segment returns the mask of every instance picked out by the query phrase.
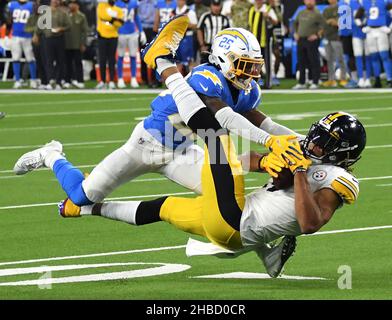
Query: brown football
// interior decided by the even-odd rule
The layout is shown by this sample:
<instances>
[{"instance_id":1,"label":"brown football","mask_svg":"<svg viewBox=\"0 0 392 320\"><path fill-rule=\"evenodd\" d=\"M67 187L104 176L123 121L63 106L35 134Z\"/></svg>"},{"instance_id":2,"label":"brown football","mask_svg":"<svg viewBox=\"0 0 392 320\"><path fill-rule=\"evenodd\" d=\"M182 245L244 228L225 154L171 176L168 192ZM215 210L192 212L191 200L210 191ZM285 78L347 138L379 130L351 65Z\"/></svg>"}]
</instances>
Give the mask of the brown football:
<instances>
[{"instance_id":1,"label":"brown football","mask_svg":"<svg viewBox=\"0 0 392 320\"><path fill-rule=\"evenodd\" d=\"M294 177L290 170L287 168L283 168L281 172L279 173L277 178L273 178L273 183L276 189L278 189L278 190L290 188L294 183Z\"/></svg>"}]
</instances>

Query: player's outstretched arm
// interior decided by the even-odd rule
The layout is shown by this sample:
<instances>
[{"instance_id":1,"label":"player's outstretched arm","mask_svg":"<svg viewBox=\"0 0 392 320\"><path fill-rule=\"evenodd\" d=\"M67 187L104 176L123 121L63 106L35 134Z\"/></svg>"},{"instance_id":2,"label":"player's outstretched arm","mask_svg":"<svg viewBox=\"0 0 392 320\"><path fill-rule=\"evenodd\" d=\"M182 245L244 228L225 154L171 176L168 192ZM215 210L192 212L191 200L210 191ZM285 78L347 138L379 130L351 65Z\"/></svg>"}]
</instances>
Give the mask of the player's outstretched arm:
<instances>
[{"instance_id":1,"label":"player's outstretched arm","mask_svg":"<svg viewBox=\"0 0 392 320\"><path fill-rule=\"evenodd\" d=\"M295 147L291 140L296 139L295 135L278 136L271 135L267 132L256 126L242 115L236 112L225 104L220 98L206 96L202 94L198 94L198 95L206 107L212 112L219 123L222 127L238 135L265 146L277 155L283 159L282 155L294 163L296 160L287 152L290 146ZM300 149L297 150L301 153Z\"/></svg>"},{"instance_id":2,"label":"player's outstretched arm","mask_svg":"<svg viewBox=\"0 0 392 320\"><path fill-rule=\"evenodd\" d=\"M243 116L249 120L253 124L263 130L272 135L296 135L300 140L304 138L304 136L282 125L275 122L269 117L263 113L258 110L254 109L242 114Z\"/></svg>"}]
</instances>

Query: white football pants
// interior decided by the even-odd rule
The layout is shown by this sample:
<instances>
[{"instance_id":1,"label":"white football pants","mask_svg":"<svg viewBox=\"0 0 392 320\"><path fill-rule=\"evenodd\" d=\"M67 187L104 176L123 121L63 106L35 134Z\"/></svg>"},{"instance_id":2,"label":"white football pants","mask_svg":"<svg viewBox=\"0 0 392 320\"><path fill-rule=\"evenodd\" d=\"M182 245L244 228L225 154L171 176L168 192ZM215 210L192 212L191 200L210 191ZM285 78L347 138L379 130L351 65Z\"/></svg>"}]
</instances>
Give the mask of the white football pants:
<instances>
[{"instance_id":1,"label":"white football pants","mask_svg":"<svg viewBox=\"0 0 392 320\"><path fill-rule=\"evenodd\" d=\"M165 176L169 179L197 193L201 194L201 173L204 157L204 152L202 148L196 145L191 145L181 152L177 152L165 147L159 142L148 132L144 128L142 121L135 128L127 142L122 146L110 154L101 162L96 166L88 177L82 183L83 189L88 199L94 202L100 202L119 186L143 174L150 173L159 173Z\"/></svg>"}]
</instances>

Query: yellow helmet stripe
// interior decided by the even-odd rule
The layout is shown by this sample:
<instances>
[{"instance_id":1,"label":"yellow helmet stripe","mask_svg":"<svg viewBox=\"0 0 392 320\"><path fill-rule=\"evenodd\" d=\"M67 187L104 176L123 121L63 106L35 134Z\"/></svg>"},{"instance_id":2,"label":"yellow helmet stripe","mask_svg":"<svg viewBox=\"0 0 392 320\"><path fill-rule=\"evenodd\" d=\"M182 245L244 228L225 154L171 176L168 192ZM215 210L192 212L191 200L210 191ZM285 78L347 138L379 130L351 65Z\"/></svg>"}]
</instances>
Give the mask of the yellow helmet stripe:
<instances>
[{"instance_id":1,"label":"yellow helmet stripe","mask_svg":"<svg viewBox=\"0 0 392 320\"><path fill-rule=\"evenodd\" d=\"M326 124L330 124L332 122L337 118L346 114L339 112L336 113L330 116L325 120Z\"/></svg>"},{"instance_id":2,"label":"yellow helmet stripe","mask_svg":"<svg viewBox=\"0 0 392 320\"><path fill-rule=\"evenodd\" d=\"M248 42L246 38L242 33L237 30L233 29L225 29L221 31L216 35L218 36L227 35L231 35L235 37L239 37L245 44L248 48L249 46Z\"/></svg>"}]
</instances>

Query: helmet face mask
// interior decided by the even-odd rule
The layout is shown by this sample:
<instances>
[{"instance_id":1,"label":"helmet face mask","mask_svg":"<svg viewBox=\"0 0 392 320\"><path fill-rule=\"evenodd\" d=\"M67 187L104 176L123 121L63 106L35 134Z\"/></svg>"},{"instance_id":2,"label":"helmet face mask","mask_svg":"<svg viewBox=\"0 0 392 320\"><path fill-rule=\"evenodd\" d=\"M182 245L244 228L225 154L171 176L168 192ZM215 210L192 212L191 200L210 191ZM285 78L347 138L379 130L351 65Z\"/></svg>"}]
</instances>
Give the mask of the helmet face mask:
<instances>
[{"instance_id":1,"label":"helmet face mask","mask_svg":"<svg viewBox=\"0 0 392 320\"><path fill-rule=\"evenodd\" d=\"M360 154L364 148L366 143L366 134L363 126L357 119L346 113L339 112L332 113L312 125L304 141L304 153L316 163L327 163L347 168L351 166L361 158Z\"/></svg>"},{"instance_id":2,"label":"helmet face mask","mask_svg":"<svg viewBox=\"0 0 392 320\"><path fill-rule=\"evenodd\" d=\"M260 46L256 38L247 30L240 28L230 28L222 31L217 34L214 39L210 56L210 62L218 67L227 80L231 81L236 88L244 90L249 90L251 87L251 81L261 77L261 70L264 63L261 53Z\"/></svg>"}]
</instances>

